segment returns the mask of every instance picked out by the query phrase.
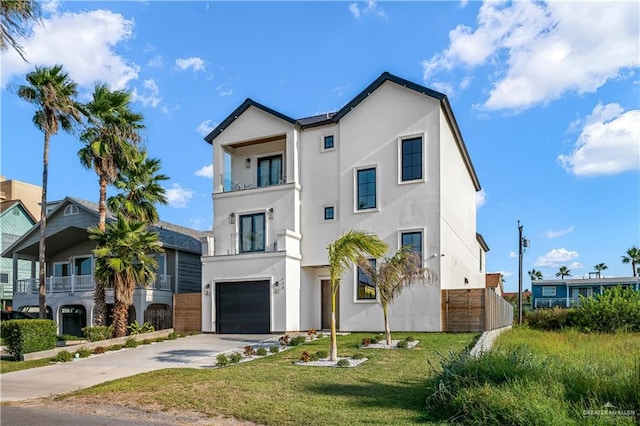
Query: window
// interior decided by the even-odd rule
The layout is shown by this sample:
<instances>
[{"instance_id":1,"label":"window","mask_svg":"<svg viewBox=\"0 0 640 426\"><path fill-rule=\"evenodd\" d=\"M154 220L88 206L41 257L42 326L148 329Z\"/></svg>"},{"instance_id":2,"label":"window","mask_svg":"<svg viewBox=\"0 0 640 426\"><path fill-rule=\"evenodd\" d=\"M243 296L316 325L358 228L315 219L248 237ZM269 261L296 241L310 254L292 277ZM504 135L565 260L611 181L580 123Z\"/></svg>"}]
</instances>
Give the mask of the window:
<instances>
[{"instance_id":1,"label":"window","mask_svg":"<svg viewBox=\"0 0 640 426\"><path fill-rule=\"evenodd\" d=\"M328 135L323 137L323 149L325 150L329 150L334 148L335 147L334 140L334 135Z\"/></svg>"},{"instance_id":2,"label":"window","mask_svg":"<svg viewBox=\"0 0 640 426\"><path fill-rule=\"evenodd\" d=\"M334 213L335 215L334 207L332 206L329 207L325 207L324 210L324 220L331 220L335 219Z\"/></svg>"},{"instance_id":3,"label":"window","mask_svg":"<svg viewBox=\"0 0 640 426\"><path fill-rule=\"evenodd\" d=\"M282 155L275 155L273 156L258 158L257 179L257 186L262 187L280 184L283 177L282 172Z\"/></svg>"},{"instance_id":4,"label":"window","mask_svg":"<svg viewBox=\"0 0 640 426\"><path fill-rule=\"evenodd\" d=\"M240 253L255 252L260 252L265 251L265 214L263 213L256 214L244 215L240 216Z\"/></svg>"},{"instance_id":5,"label":"window","mask_svg":"<svg viewBox=\"0 0 640 426\"><path fill-rule=\"evenodd\" d=\"M376 300L376 289L375 285L359 266L357 269L357 300ZM374 268L376 267L376 259L370 259L369 261L370 265Z\"/></svg>"},{"instance_id":6,"label":"window","mask_svg":"<svg viewBox=\"0 0 640 426\"><path fill-rule=\"evenodd\" d=\"M411 251L419 253L422 255L423 250L422 245L422 231L411 231L407 232L401 232L401 239L400 243L402 247L408 246Z\"/></svg>"},{"instance_id":7,"label":"window","mask_svg":"<svg viewBox=\"0 0 640 426\"><path fill-rule=\"evenodd\" d=\"M479 271L482 272L483 268L483 250L481 247L479 250Z\"/></svg>"},{"instance_id":8,"label":"window","mask_svg":"<svg viewBox=\"0 0 640 426\"><path fill-rule=\"evenodd\" d=\"M92 275L92 257L75 257L74 260L74 275L85 275L89 276Z\"/></svg>"},{"instance_id":9,"label":"window","mask_svg":"<svg viewBox=\"0 0 640 426\"><path fill-rule=\"evenodd\" d=\"M357 210L376 209L376 167L357 170Z\"/></svg>"},{"instance_id":10,"label":"window","mask_svg":"<svg viewBox=\"0 0 640 426\"><path fill-rule=\"evenodd\" d=\"M0 283L7 284L5 283L9 283L9 274L7 273L0 273Z\"/></svg>"},{"instance_id":11,"label":"window","mask_svg":"<svg viewBox=\"0 0 640 426\"><path fill-rule=\"evenodd\" d=\"M158 266L157 269L157 273L161 275L166 275L166 258L165 254L158 254L156 258Z\"/></svg>"},{"instance_id":12,"label":"window","mask_svg":"<svg viewBox=\"0 0 640 426\"><path fill-rule=\"evenodd\" d=\"M423 177L423 141L422 137L416 137L412 138L401 140L401 181L404 182L417 180L421 180Z\"/></svg>"},{"instance_id":13,"label":"window","mask_svg":"<svg viewBox=\"0 0 640 426\"><path fill-rule=\"evenodd\" d=\"M53 276L56 277L62 277L71 276L70 272L69 263L65 262L57 262L53 264Z\"/></svg>"},{"instance_id":14,"label":"window","mask_svg":"<svg viewBox=\"0 0 640 426\"><path fill-rule=\"evenodd\" d=\"M79 210L77 206L72 204L66 206L64 212L64 216L71 215L75 215L79 213Z\"/></svg>"},{"instance_id":15,"label":"window","mask_svg":"<svg viewBox=\"0 0 640 426\"><path fill-rule=\"evenodd\" d=\"M556 287L554 286L546 286L542 287L542 296L550 297L555 296L556 296Z\"/></svg>"}]
</instances>

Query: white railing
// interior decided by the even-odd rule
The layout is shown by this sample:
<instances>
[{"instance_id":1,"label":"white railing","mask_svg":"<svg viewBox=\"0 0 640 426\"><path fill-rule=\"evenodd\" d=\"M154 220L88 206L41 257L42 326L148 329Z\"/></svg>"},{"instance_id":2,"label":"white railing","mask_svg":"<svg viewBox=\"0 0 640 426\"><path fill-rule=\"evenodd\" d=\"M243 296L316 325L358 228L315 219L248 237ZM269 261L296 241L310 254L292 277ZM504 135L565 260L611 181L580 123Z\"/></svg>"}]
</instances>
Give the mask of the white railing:
<instances>
[{"instance_id":1,"label":"white railing","mask_svg":"<svg viewBox=\"0 0 640 426\"><path fill-rule=\"evenodd\" d=\"M46 294L59 293L89 292L95 290L95 282L92 275L81 275L79 276L55 277L47 277L45 281ZM36 278L22 279L17 280L15 294L37 294L39 290L39 280ZM155 290L167 291L171 291L171 275L158 275L156 281L148 287ZM136 286L139 288L143 288L143 286Z\"/></svg>"},{"instance_id":2,"label":"white railing","mask_svg":"<svg viewBox=\"0 0 640 426\"><path fill-rule=\"evenodd\" d=\"M580 300L576 298L536 298L534 308L549 308L557 306L562 307L572 307L580 305Z\"/></svg>"}]
</instances>

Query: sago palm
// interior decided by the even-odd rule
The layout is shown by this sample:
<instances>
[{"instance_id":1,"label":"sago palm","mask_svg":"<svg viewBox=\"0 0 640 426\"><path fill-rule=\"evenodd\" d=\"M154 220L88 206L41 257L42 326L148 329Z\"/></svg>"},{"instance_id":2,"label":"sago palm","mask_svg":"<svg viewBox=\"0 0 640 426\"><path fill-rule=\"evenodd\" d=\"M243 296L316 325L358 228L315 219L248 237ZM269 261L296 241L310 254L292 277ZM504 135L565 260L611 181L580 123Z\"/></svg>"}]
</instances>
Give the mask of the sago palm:
<instances>
[{"instance_id":1,"label":"sago palm","mask_svg":"<svg viewBox=\"0 0 640 426\"><path fill-rule=\"evenodd\" d=\"M331 242L327 248L328 252L331 289L331 346L330 359L334 362L337 358L336 315L336 296L339 289L341 278L347 270L351 269L354 263L358 264L368 257L378 258L383 256L389 246L377 236L366 231L350 230L343 234L336 240Z\"/></svg>"},{"instance_id":2,"label":"sago palm","mask_svg":"<svg viewBox=\"0 0 640 426\"><path fill-rule=\"evenodd\" d=\"M44 133L44 143L41 206L39 250L39 300L40 318L46 318L45 281L45 267L46 263L45 250L46 217L47 197L48 167L49 148L51 136L56 135L60 129L69 132L73 131L75 124L81 121L80 107L75 100L77 93L77 84L72 81L60 65L50 67L36 67L35 71L31 72L26 75L27 84L19 87L17 91L18 96L37 107L32 121L36 127Z\"/></svg>"},{"instance_id":3,"label":"sago palm","mask_svg":"<svg viewBox=\"0 0 640 426\"><path fill-rule=\"evenodd\" d=\"M571 275L571 271L565 266L561 266L556 274L556 277L561 277L559 278L564 279L564 277L570 277Z\"/></svg>"},{"instance_id":4,"label":"sago palm","mask_svg":"<svg viewBox=\"0 0 640 426\"><path fill-rule=\"evenodd\" d=\"M633 272L633 277L636 277L639 272L636 268L636 264L640 264L640 250L637 246L633 246L627 250L626 255L621 258L623 264L631 264Z\"/></svg>"}]
</instances>

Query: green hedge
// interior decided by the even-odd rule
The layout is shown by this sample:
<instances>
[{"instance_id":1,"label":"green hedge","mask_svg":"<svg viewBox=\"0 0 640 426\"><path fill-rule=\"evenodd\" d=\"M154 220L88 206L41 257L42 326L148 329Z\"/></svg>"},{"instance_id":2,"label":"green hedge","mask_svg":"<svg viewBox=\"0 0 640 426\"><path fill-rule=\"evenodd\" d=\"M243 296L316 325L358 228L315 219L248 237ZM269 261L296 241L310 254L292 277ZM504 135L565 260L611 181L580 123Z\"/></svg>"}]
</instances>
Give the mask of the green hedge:
<instances>
[{"instance_id":1,"label":"green hedge","mask_svg":"<svg viewBox=\"0 0 640 426\"><path fill-rule=\"evenodd\" d=\"M85 327L81 329L86 339L91 342L106 340L112 338L113 334L113 326L94 326L92 327Z\"/></svg>"},{"instance_id":2,"label":"green hedge","mask_svg":"<svg viewBox=\"0 0 640 426\"><path fill-rule=\"evenodd\" d=\"M55 348L57 339L56 332L56 325L52 320L36 319L32 320L17 320L3 321L2 326L1 335L4 343L8 351L16 360L20 360L21 356L26 353L42 351Z\"/></svg>"}]
</instances>

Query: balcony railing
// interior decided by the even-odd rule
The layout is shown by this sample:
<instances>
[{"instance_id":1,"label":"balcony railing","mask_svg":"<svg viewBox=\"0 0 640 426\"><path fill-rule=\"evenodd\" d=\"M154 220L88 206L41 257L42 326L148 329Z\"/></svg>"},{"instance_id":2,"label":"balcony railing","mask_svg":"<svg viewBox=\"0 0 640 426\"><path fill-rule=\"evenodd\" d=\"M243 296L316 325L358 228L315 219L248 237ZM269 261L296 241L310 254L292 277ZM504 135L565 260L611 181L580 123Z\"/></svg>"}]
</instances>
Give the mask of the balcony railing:
<instances>
[{"instance_id":1,"label":"balcony railing","mask_svg":"<svg viewBox=\"0 0 640 426\"><path fill-rule=\"evenodd\" d=\"M62 293L86 292L95 290L95 283L92 275L81 275L79 276L55 277L47 277L45 280L46 294ZM39 286L39 280L35 278L17 280L15 294L38 294ZM156 281L146 287L148 289L164 291L171 291L171 275L158 275ZM144 286L137 285L136 288L145 288Z\"/></svg>"},{"instance_id":2,"label":"balcony railing","mask_svg":"<svg viewBox=\"0 0 640 426\"><path fill-rule=\"evenodd\" d=\"M551 308L556 306L563 307L568 307L579 306L580 300L576 298L536 298L534 308Z\"/></svg>"}]
</instances>

